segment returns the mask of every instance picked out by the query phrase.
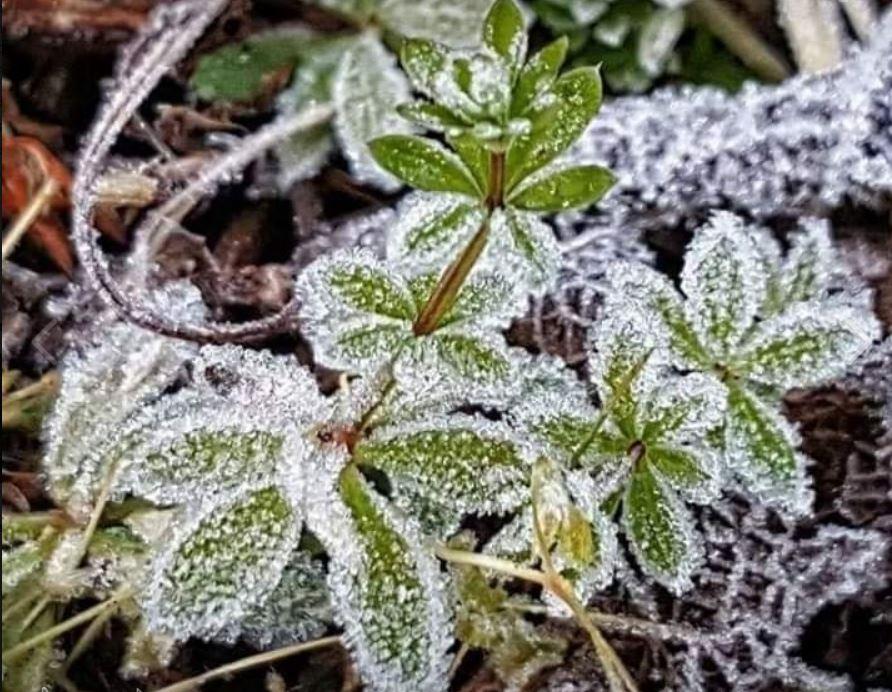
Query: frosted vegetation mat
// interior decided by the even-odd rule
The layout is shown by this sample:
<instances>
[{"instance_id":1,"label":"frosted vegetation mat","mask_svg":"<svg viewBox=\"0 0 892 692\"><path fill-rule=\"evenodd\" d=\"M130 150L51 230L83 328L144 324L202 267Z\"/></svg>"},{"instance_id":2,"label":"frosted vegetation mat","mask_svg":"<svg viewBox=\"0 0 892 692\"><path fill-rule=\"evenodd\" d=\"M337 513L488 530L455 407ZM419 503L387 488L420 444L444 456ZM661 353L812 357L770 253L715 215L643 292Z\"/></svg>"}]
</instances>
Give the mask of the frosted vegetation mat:
<instances>
[{"instance_id":1,"label":"frosted vegetation mat","mask_svg":"<svg viewBox=\"0 0 892 692\"><path fill-rule=\"evenodd\" d=\"M890 301L892 178L892 16L835 70L728 93L684 87L604 101L601 72L565 37L541 39L529 30L533 15L515 2L319 2L338 30L275 28L189 58L225 21L226 1L161 3L126 46L80 151L70 195L76 282L48 306L67 333L57 393L47 411L26 410L40 425L40 506L19 506L3 515L3 691L149 689L363 689L393 692L450 690L880 690L892 686L889 613L892 492ZM252 274L226 266L226 254L249 242L237 224L207 249L215 209L200 200L234 195L250 166L254 182L243 194L258 207L288 195L297 237L288 263L255 263ZM139 114L185 60L192 100L230 109L190 114L189 127L212 130L214 148L178 158L160 141L157 159L137 161L122 141L150 128ZM180 164L136 216L126 252L108 253L96 230L108 221L110 188L147 185ZM332 222L313 186L326 179L360 211ZM4 418L30 400L8 377L4 346ZM239 109L265 100L272 119L239 120ZM681 10L649 9L646 18L677 22ZM17 281L35 278L4 256Z\"/></svg>"}]
</instances>

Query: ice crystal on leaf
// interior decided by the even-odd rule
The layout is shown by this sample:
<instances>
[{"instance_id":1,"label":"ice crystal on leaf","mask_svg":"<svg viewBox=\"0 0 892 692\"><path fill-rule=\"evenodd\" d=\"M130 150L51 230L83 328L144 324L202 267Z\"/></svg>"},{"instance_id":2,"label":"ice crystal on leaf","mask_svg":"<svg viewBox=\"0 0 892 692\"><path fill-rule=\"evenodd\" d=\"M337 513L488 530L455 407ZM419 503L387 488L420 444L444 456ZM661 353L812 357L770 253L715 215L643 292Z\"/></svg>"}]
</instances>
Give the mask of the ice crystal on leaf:
<instances>
[{"instance_id":1,"label":"ice crystal on leaf","mask_svg":"<svg viewBox=\"0 0 892 692\"><path fill-rule=\"evenodd\" d=\"M507 385L512 368L511 356L495 332L504 318L505 307L511 299L513 290L507 279L497 273L477 272L462 289L455 301L432 332L417 334L416 324L436 285L436 274L425 274L407 279L398 271L364 251L345 251L322 258L308 268L299 279L298 292L303 302L302 314L308 332L315 342L317 359L326 366L358 373L372 372L374 368L390 361L398 381L406 383L421 378L432 378L460 386L482 388Z\"/></svg>"},{"instance_id":2,"label":"ice crystal on leaf","mask_svg":"<svg viewBox=\"0 0 892 692\"><path fill-rule=\"evenodd\" d=\"M735 216L717 212L710 225L698 232L688 251L681 280L682 297L666 278L642 266L620 265L610 272L613 284L607 308L610 313L635 315L668 351L676 368L698 371L724 393L727 413L723 441L717 449L753 495L794 512L803 512L808 504L804 457L795 450L799 442L795 430L778 412L779 395L792 386L808 386L841 374L879 335L878 323L864 307L829 295L829 268L836 262L825 224L812 224L795 239L786 260L764 231L746 228Z\"/></svg>"}]
</instances>

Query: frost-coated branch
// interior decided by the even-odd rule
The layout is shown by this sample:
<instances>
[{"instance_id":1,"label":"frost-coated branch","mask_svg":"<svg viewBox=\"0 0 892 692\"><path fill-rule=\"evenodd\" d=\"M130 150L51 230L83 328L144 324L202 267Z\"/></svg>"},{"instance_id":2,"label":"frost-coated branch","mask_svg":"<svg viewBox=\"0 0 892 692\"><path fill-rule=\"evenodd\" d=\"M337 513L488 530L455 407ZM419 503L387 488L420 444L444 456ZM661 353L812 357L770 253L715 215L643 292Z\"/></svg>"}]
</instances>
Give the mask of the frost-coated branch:
<instances>
[{"instance_id":1,"label":"frost-coated branch","mask_svg":"<svg viewBox=\"0 0 892 692\"><path fill-rule=\"evenodd\" d=\"M130 294L134 287L121 285L113 278L97 241L91 218L97 199L97 189L106 158L121 131L153 88L168 70L185 55L195 41L226 4L223 0L208 2L185 2L162 6L125 51L109 91L110 99L100 113L82 148L73 191L73 238L76 252L92 288L108 298L123 318L157 333L201 342L223 342L259 338L286 328L293 322L295 303L291 303L277 314L255 321L234 325L209 325L185 324L168 318ZM281 119L248 137L235 149L214 162L192 183L155 213L138 233L136 250L130 265L138 265L137 276L144 271L158 231L184 215L201 195L213 189L227 175L243 167L266 149L297 131L317 125L331 116L327 106L317 106ZM135 291L140 289L142 281L136 281Z\"/></svg>"}]
</instances>

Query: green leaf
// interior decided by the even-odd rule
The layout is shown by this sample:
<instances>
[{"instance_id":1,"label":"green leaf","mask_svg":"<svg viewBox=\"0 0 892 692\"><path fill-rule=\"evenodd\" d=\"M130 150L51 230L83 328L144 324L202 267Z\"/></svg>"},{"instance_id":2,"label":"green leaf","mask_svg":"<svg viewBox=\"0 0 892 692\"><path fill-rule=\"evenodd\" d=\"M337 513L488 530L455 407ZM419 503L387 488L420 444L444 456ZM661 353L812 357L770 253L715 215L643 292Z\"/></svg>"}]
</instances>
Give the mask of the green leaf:
<instances>
[{"instance_id":1,"label":"green leaf","mask_svg":"<svg viewBox=\"0 0 892 692\"><path fill-rule=\"evenodd\" d=\"M492 273L485 273L476 276L465 283L451 308L444 315L438 324L439 328L469 322L480 322L492 318L498 320L503 320L513 293L513 286L507 279L500 275Z\"/></svg>"},{"instance_id":2,"label":"green leaf","mask_svg":"<svg viewBox=\"0 0 892 692\"><path fill-rule=\"evenodd\" d=\"M537 98L551 88L566 57L568 45L568 39L562 36L546 46L530 59L519 73L512 97L511 116L521 116L533 105Z\"/></svg>"},{"instance_id":3,"label":"green leaf","mask_svg":"<svg viewBox=\"0 0 892 692\"><path fill-rule=\"evenodd\" d=\"M701 450L661 445L647 447L647 459L657 473L686 498L693 501L703 502L714 497L717 489L714 464L705 461L707 453Z\"/></svg>"},{"instance_id":4,"label":"green leaf","mask_svg":"<svg viewBox=\"0 0 892 692\"><path fill-rule=\"evenodd\" d=\"M463 380L477 380L490 383L504 380L511 373L511 365L504 351L491 340L466 334L452 333L435 333L426 341L436 354L436 358L457 378Z\"/></svg>"},{"instance_id":5,"label":"green leaf","mask_svg":"<svg viewBox=\"0 0 892 692\"><path fill-rule=\"evenodd\" d=\"M542 221L538 214L510 208L495 211L491 221L492 244L494 252L505 249L506 259L511 258L517 262L518 279L523 280L530 293L541 294L550 289L557 277L560 259L560 251L550 226Z\"/></svg>"},{"instance_id":6,"label":"green leaf","mask_svg":"<svg viewBox=\"0 0 892 692\"><path fill-rule=\"evenodd\" d=\"M543 212L554 212L589 206L601 198L615 183L615 178L609 170L599 166L589 165L563 169L547 175L516 190L509 195L508 200L513 206L527 210Z\"/></svg>"},{"instance_id":7,"label":"green leaf","mask_svg":"<svg viewBox=\"0 0 892 692\"><path fill-rule=\"evenodd\" d=\"M491 154L488 148L484 145L473 135L467 132L447 136L447 141L470 171L481 190L487 190L489 183Z\"/></svg>"},{"instance_id":8,"label":"green leaf","mask_svg":"<svg viewBox=\"0 0 892 692\"><path fill-rule=\"evenodd\" d=\"M809 511L810 495L806 486L805 459L796 450L799 440L794 428L753 393L740 386L729 386L726 428L725 458L727 464L742 480L746 490L767 504L781 507L796 515Z\"/></svg>"},{"instance_id":9,"label":"green leaf","mask_svg":"<svg viewBox=\"0 0 892 692\"><path fill-rule=\"evenodd\" d=\"M524 618L521 611L512 607L512 600L501 586L492 586L480 570L472 566L455 565L452 569L459 604L456 621L456 632L459 639L468 646L489 652L488 661L502 680L513 689L522 689L540 670L560 664L564 659L567 644L564 639L541 632L530 622Z\"/></svg>"},{"instance_id":10,"label":"green leaf","mask_svg":"<svg viewBox=\"0 0 892 692\"><path fill-rule=\"evenodd\" d=\"M421 537L414 527L396 517L383 500L370 489L355 469L350 469L340 476L340 492L347 514L346 535L329 536L337 549L328 546L331 559L329 580L335 608L339 611L346 630L346 639L354 650L360 673L372 689L388 691L447 689L445 653L450 644L443 589L437 561L421 549Z\"/></svg>"},{"instance_id":11,"label":"green leaf","mask_svg":"<svg viewBox=\"0 0 892 692\"><path fill-rule=\"evenodd\" d=\"M33 541L28 541L16 546L2 551L2 597L5 598L26 580L34 576L42 569L44 562L49 554L49 547L45 542ZM4 524L6 520L4 516Z\"/></svg>"},{"instance_id":12,"label":"green leaf","mask_svg":"<svg viewBox=\"0 0 892 692\"><path fill-rule=\"evenodd\" d=\"M693 547L693 529L684 510L675 496L657 480L647 464L642 464L631 476L624 499L623 522L634 553L643 570L675 594L681 593L690 587L690 574L696 566L698 557Z\"/></svg>"},{"instance_id":13,"label":"green leaf","mask_svg":"<svg viewBox=\"0 0 892 692\"><path fill-rule=\"evenodd\" d=\"M600 107L602 91L600 79L597 68L585 67L571 70L557 79L549 92L554 95L557 105L549 110L549 116L535 126L531 132L515 139L507 152L506 165L507 172L506 189L510 191L530 174L540 169L561 154L578 139Z\"/></svg>"},{"instance_id":14,"label":"green leaf","mask_svg":"<svg viewBox=\"0 0 892 692\"><path fill-rule=\"evenodd\" d=\"M399 187L399 183L381 170L375 163L368 149L367 142L384 134L410 133L413 129L396 111L396 105L409 99L409 86L403 74L398 68L394 58L385 50L377 36L367 32L343 55L333 84L332 95L336 111L335 130L354 177L359 181L374 184L385 190L394 191Z\"/></svg>"},{"instance_id":15,"label":"green leaf","mask_svg":"<svg viewBox=\"0 0 892 692\"><path fill-rule=\"evenodd\" d=\"M618 262L608 268L607 276L610 287L610 298L618 313L636 313L642 310L648 331L656 336L658 341L666 345L681 368L686 369L712 368L713 362L685 314L683 302L677 291L667 278L658 272L639 263Z\"/></svg>"},{"instance_id":16,"label":"green leaf","mask_svg":"<svg viewBox=\"0 0 892 692\"><path fill-rule=\"evenodd\" d=\"M783 287L782 308L792 303L808 301L822 298L832 271L839 261L830 239L829 226L826 220L812 220L804 224L805 228L792 237L791 247L781 273Z\"/></svg>"},{"instance_id":17,"label":"green leaf","mask_svg":"<svg viewBox=\"0 0 892 692\"><path fill-rule=\"evenodd\" d=\"M420 495L458 513L502 513L514 509L525 499L530 466L517 444L513 442L505 428L494 424L486 424L469 416L454 416L445 424L420 423L387 432L357 445L355 459L383 471Z\"/></svg>"},{"instance_id":18,"label":"green leaf","mask_svg":"<svg viewBox=\"0 0 892 692\"><path fill-rule=\"evenodd\" d=\"M407 196L400 205L397 218L387 234L387 256L397 261L410 263L415 267L434 265L437 270L467 243L486 218L486 214L482 206L462 195L431 193L414 193Z\"/></svg>"},{"instance_id":19,"label":"green leaf","mask_svg":"<svg viewBox=\"0 0 892 692\"><path fill-rule=\"evenodd\" d=\"M527 47L527 39L523 15L514 0L495 0L484 22L483 35L484 43L491 48L507 62L512 72L517 70L523 63Z\"/></svg>"},{"instance_id":20,"label":"green leaf","mask_svg":"<svg viewBox=\"0 0 892 692\"><path fill-rule=\"evenodd\" d=\"M311 32L294 30L289 32L275 31L260 34L250 37L241 43L225 46L200 58L195 71L190 79L190 85L200 98L207 100L240 101L249 101L261 96L275 84L274 80L282 75L287 79L305 51L318 39Z\"/></svg>"},{"instance_id":21,"label":"green leaf","mask_svg":"<svg viewBox=\"0 0 892 692\"><path fill-rule=\"evenodd\" d=\"M369 145L372 155L381 167L412 186L422 190L441 192L456 192L478 198L483 194L472 175L456 156L434 141L420 137L403 135L387 135L373 140Z\"/></svg>"},{"instance_id":22,"label":"green leaf","mask_svg":"<svg viewBox=\"0 0 892 692\"><path fill-rule=\"evenodd\" d=\"M413 86L416 90L429 97L435 96L436 91L435 84L439 75L447 69L449 62L448 56L440 45L431 40L415 38L410 38L403 41L400 51L400 57L401 63Z\"/></svg>"},{"instance_id":23,"label":"green leaf","mask_svg":"<svg viewBox=\"0 0 892 692\"><path fill-rule=\"evenodd\" d=\"M358 363L375 361L397 351L401 345L405 343L412 337L405 325L372 323L345 329L336 335L336 345L343 356Z\"/></svg>"},{"instance_id":24,"label":"green leaf","mask_svg":"<svg viewBox=\"0 0 892 692\"><path fill-rule=\"evenodd\" d=\"M761 323L755 336L746 344L733 367L734 372L761 383L785 389L819 383L842 373L882 334L877 321L865 311L847 307L822 307L813 303L801 303L774 319Z\"/></svg>"},{"instance_id":25,"label":"green leaf","mask_svg":"<svg viewBox=\"0 0 892 692\"><path fill-rule=\"evenodd\" d=\"M418 101L400 104L396 110L403 118L428 129L440 132L447 132L455 128L468 127L468 121L442 105L425 102Z\"/></svg>"},{"instance_id":26,"label":"green leaf","mask_svg":"<svg viewBox=\"0 0 892 692\"><path fill-rule=\"evenodd\" d=\"M196 518L186 521L155 561L154 574L146 595L145 609L152 627L184 640L191 636L206 637L218 636L259 604L277 585L284 567L297 542L299 531L299 518L281 489L271 486L246 491L241 495L204 510Z\"/></svg>"},{"instance_id":27,"label":"green leaf","mask_svg":"<svg viewBox=\"0 0 892 692\"><path fill-rule=\"evenodd\" d=\"M719 357L724 357L731 352L754 322L758 310L764 301L766 281L756 244L738 217L726 212L715 212L707 226L698 230L685 256L685 263L681 278L681 287L687 298L686 309L689 320L701 340Z\"/></svg>"},{"instance_id":28,"label":"green leaf","mask_svg":"<svg viewBox=\"0 0 892 692\"><path fill-rule=\"evenodd\" d=\"M403 287L397 283L396 279L382 267L359 263L345 265L333 264L326 276L327 283L334 296L348 306L358 311L397 319L410 320L414 317L414 308L411 298Z\"/></svg>"}]
</instances>

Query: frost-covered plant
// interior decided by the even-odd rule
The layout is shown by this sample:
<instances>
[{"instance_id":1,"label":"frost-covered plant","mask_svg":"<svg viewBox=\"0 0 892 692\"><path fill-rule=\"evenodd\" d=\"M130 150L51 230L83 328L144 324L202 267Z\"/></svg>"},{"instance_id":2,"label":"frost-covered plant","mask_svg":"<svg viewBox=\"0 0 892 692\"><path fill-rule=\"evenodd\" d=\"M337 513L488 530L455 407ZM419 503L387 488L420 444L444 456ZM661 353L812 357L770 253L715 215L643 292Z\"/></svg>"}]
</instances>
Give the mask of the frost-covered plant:
<instances>
[{"instance_id":1,"label":"frost-covered plant","mask_svg":"<svg viewBox=\"0 0 892 692\"><path fill-rule=\"evenodd\" d=\"M312 104L332 104L332 119L307 132L297 133L276 149L281 169L278 181L283 188L317 173L333 153L337 141L356 179L392 191L400 184L376 165L366 146L369 139L390 132L411 132L413 128L395 112L395 105L408 99L409 86L387 46L398 45L402 37L435 37L451 46L464 46L475 42L490 0L460 0L452 3L441 0L376 0L372 2L349 0L319 0L318 4L346 20L354 28L333 34L323 34L301 27L266 31L202 57L190 81L199 98L240 103L257 99L290 75L290 86L277 98L276 107L281 114L292 114Z\"/></svg>"},{"instance_id":2,"label":"frost-covered plant","mask_svg":"<svg viewBox=\"0 0 892 692\"><path fill-rule=\"evenodd\" d=\"M608 299L608 313L639 315L641 327L654 334L668 354L672 364L681 371L701 373L725 394L724 434L712 437L715 448L723 452L726 466L738 477L746 491L763 501L795 513L806 512L810 504L805 457L796 450L799 440L794 427L781 416L781 395L790 388L815 384L841 374L879 335L879 323L862 305L854 304L844 294L830 295L828 282L837 260L825 224L815 222L793 237L790 250L784 258L779 245L767 232L746 227L737 216L717 212L709 224L698 232L687 253L680 286L683 296L663 275L640 265L620 264L611 270L612 292Z\"/></svg>"}]
</instances>

